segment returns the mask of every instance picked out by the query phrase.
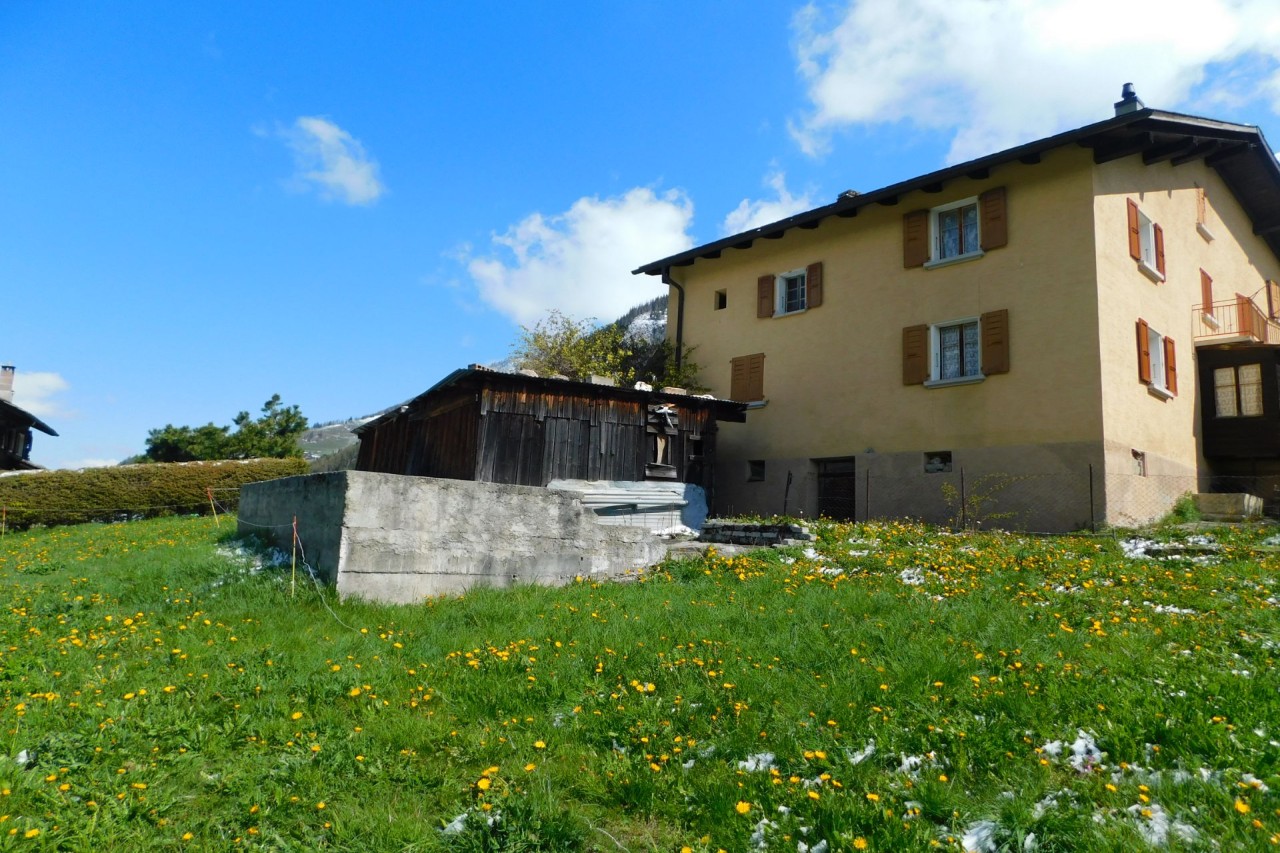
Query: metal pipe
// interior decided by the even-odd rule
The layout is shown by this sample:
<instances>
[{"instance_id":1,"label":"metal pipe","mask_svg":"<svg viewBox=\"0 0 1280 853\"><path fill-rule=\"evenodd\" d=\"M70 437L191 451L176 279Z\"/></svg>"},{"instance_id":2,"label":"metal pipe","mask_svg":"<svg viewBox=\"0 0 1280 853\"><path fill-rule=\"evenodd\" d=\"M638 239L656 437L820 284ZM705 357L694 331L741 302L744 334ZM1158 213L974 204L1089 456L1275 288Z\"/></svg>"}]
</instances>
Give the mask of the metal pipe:
<instances>
[{"instance_id":1,"label":"metal pipe","mask_svg":"<svg viewBox=\"0 0 1280 853\"><path fill-rule=\"evenodd\" d=\"M683 348L683 329L685 294L683 286L670 277L670 265L662 269L661 281L670 287L674 287L678 291L679 297L677 307L674 365L678 371L682 366Z\"/></svg>"}]
</instances>

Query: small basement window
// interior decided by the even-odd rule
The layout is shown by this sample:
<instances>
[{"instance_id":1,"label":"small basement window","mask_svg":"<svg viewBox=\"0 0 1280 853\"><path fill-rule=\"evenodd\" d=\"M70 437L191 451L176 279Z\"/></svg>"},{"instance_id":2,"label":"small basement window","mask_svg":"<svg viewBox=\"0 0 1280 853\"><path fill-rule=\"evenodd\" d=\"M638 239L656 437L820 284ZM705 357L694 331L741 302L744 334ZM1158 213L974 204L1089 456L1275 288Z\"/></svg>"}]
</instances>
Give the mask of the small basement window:
<instances>
[{"instance_id":1,"label":"small basement window","mask_svg":"<svg viewBox=\"0 0 1280 853\"><path fill-rule=\"evenodd\" d=\"M764 460L748 460L748 471L747 482L753 482L765 481L765 476L766 468Z\"/></svg>"},{"instance_id":2,"label":"small basement window","mask_svg":"<svg viewBox=\"0 0 1280 853\"><path fill-rule=\"evenodd\" d=\"M924 473L949 473L953 471L952 460L952 451L934 451L924 453Z\"/></svg>"},{"instance_id":3,"label":"small basement window","mask_svg":"<svg viewBox=\"0 0 1280 853\"><path fill-rule=\"evenodd\" d=\"M717 290L714 295L714 310L724 310L727 306L727 290Z\"/></svg>"}]
</instances>

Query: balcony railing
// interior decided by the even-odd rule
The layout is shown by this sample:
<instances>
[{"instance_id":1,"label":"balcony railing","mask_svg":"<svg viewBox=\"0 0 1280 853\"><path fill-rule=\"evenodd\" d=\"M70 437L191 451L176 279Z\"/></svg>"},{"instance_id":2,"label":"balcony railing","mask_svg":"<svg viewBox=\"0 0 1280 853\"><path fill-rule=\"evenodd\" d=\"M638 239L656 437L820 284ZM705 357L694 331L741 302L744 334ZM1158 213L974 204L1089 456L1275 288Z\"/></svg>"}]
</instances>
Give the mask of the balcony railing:
<instances>
[{"instance_id":1,"label":"balcony railing","mask_svg":"<svg viewBox=\"0 0 1280 853\"><path fill-rule=\"evenodd\" d=\"M1261 343L1280 344L1280 323L1272 319L1248 297L1238 296L1233 300L1213 302L1210 306L1198 305L1193 310L1193 337L1195 342L1222 343L1237 341L1248 341Z\"/></svg>"}]
</instances>

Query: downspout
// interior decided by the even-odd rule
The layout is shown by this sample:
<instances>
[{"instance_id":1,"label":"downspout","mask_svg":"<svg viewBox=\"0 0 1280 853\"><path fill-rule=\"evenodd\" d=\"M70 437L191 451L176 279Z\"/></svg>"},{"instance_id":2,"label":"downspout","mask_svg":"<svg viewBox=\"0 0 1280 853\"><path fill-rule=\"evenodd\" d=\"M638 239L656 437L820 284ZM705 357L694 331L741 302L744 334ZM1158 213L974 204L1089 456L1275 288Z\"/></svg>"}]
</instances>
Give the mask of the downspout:
<instances>
[{"instance_id":1,"label":"downspout","mask_svg":"<svg viewBox=\"0 0 1280 853\"><path fill-rule=\"evenodd\" d=\"M678 291L679 297L677 308L674 363L677 370L682 367L683 345L683 330L685 295L683 286L670 277L670 265L662 269L661 281L670 287L674 287Z\"/></svg>"}]
</instances>

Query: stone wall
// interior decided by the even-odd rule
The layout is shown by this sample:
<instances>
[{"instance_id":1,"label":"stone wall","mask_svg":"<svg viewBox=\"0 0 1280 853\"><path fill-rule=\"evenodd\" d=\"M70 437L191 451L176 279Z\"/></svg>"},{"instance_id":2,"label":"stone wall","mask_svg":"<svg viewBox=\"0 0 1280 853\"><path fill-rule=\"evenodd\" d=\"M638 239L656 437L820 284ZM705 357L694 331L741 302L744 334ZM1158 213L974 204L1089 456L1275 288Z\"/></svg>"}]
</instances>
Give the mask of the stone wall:
<instances>
[{"instance_id":1,"label":"stone wall","mask_svg":"<svg viewBox=\"0 0 1280 853\"><path fill-rule=\"evenodd\" d=\"M704 524L698 539L702 542L763 547L777 545L794 545L812 541L816 538L805 526L797 524L744 523L714 520L708 520Z\"/></svg>"},{"instance_id":2,"label":"stone wall","mask_svg":"<svg viewBox=\"0 0 1280 853\"><path fill-rule=\"evenodd\" d=\"M350 471L343 471L250 484L241 491L240 531L263 532L283 547L288 547L292 518L297 516L299 536L308 562L327 582L336 582L338 594L392 603L411 603L431 595L456 594L477 585L506 587L516 583L561 584L577 578L612 576L657 562L665 555L662 543L642 528L600 525L574 496L542 488Z\"/></svg>"}]
</instances>

